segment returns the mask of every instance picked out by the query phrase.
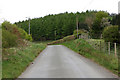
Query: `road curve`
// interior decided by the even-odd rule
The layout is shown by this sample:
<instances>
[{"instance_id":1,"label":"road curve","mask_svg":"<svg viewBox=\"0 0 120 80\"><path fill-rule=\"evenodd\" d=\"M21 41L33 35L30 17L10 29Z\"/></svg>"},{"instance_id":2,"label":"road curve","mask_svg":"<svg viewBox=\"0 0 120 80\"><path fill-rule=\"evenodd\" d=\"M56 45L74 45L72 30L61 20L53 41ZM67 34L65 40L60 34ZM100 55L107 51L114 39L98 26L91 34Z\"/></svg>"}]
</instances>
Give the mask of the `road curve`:
<instances>
[{"instance_id":1,"label":"road curve","mask_svg":"<svg viewBox=\"0 0 120 80\"><path fill-rule=\"evenodd\" d=\"M115 76L115 75L104 68L93 62L88 59L87 59L76 53L64 46L60 45L49 45L51 46L47 46L47 48L41 53L40 54L28 68L18 77L21 78L115 78L118 76Z\"/></svg>"}]
</instances>

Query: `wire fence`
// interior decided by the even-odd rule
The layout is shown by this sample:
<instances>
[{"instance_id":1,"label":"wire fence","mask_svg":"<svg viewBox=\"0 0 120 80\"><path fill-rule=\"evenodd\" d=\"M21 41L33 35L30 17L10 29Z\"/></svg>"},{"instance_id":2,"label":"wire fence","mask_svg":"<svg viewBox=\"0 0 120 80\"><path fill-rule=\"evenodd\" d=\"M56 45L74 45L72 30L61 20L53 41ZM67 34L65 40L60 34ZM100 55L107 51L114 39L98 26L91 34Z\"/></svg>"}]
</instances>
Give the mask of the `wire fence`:
<instances>
[{"instance_id":1,"label":"wire fence","mask_svg":"<svg viewBox=\"0 0 120 80\"><path fill-rule=\"evenodd\" d=\"M106 54L113 55L117 56L119 51L120 51L120 47L119 49L120 44L116 43L106 42L104 40L98 39L100 40L93 39L89 39L87 40L86 40L93 48L100 51L105 53Z\"/></svg>"}]
</instances>

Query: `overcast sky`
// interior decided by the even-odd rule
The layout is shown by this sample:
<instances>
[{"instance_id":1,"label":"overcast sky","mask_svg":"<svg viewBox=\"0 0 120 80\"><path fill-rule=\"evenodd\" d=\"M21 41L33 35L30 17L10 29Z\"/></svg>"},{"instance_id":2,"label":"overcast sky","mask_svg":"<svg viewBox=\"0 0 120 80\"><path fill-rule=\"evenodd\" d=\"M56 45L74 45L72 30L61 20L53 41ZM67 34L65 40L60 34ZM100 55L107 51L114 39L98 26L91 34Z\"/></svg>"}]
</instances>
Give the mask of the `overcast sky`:
<instances>
[{"instance_id":1,"label":"overcast sky","mask_svg":"<svg viewBox=\"0 0 120 80\"><path fill-rule=\"evenodd\" d=\"M54 14L63 13L67 11L68 12L78 12L76 11L80 12L88 10L102 10L106 11L110 13L118 13L118 3L120 0L0 0L0 23L1 23L5 20L10 21L12 23L28 19L25 17L35 18L42 17L49 14Z\"/></svg>"}]
</instances>

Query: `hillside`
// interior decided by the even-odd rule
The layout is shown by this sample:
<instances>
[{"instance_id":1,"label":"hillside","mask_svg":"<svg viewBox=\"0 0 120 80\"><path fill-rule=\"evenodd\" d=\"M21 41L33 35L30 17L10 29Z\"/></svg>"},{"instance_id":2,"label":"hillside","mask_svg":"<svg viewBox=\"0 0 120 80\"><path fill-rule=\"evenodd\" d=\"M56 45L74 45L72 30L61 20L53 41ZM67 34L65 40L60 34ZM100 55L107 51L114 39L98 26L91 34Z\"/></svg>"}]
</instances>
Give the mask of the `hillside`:
<instances>
[{"instance_id":1,"label":"hillside","mask_svg":"<svg viewBox=\"0 0 120 80\"><path fill-rule=\"evenodd\" d=\"M74 34L73 33L73 31L77 29L77 25L78 27L78 29L83 29L88 31L90 36L93 38L100 38L100 36L102 32L104 27L110 25L110 24L114 25L118 24L116 22L117 19L115 14L109 14L108 12L102 11L85 11L87 12L83 12L79 13L80 12L74 13L70 13L66 12L64 13L56 14L52 15L54 14L48 15L43 17L30 19L30 23L31 31L30 31L32 35L34 41L52 40L59 39L60 39L66 36ZM27 32L28 32L28 30L29 20L25 20L27 21L21 21L14 23L17 25L22 28ZM97 31L95 30L98 29Z\"/></svg>"},{"instance_id":2,"label":"hillside","mask_svg":"<svg viewBox=\"0 0 120 80\"><path fill-rule=\"evenodd\" d=\"M84 29L88 31L90 31L91 26L92 26L91 22L93 22L95 18L95 16L97 12L95 11L85 11L87 12L78 13L80 12L74 13L67 13L69 12L58 14L52 15L48 15L44 17L36 18L30 20L31 32L33 39L33 40L37 41L42 40L40 41L45 40L53 40L62 38L68 35L74 34L73 33L73 31L76 30L76 18L77 20L78 18L78 23L79 29ZM28 31L28 22L29 24L28 20L24 21L14 23L16 24L20 27L23 28L27 33ZM76 17L77 15L77 18Z\"/></svg>"}]
</instances>

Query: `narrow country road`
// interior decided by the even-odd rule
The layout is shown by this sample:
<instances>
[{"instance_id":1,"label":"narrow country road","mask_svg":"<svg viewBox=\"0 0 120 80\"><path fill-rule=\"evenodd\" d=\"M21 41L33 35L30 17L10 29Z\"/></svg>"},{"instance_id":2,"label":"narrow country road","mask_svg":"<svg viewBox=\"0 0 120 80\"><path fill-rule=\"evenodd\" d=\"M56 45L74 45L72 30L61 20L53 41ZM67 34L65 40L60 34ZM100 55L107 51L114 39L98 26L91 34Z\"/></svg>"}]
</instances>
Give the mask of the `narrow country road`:
<instances>
[{"instance_id":1,"label":"narrow country road","mask_svg":"<svg viewBox=\"0 0 120 80\"><path fill-rule=\"evenodd\" d=\"M18 77L21 78L115 78L116 76L104 68L93 62L87 59L76 53L64 46L60 45L51 45L49 46L34 60L33 64L32 64Z\"/></svg>"}]
</instances>

